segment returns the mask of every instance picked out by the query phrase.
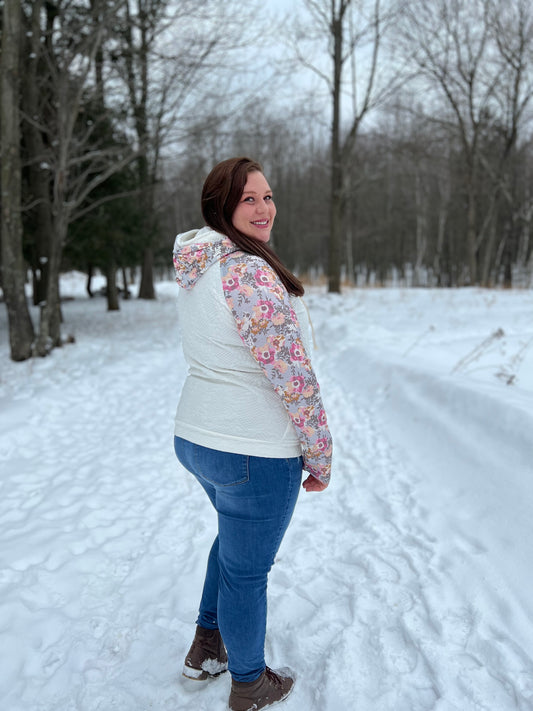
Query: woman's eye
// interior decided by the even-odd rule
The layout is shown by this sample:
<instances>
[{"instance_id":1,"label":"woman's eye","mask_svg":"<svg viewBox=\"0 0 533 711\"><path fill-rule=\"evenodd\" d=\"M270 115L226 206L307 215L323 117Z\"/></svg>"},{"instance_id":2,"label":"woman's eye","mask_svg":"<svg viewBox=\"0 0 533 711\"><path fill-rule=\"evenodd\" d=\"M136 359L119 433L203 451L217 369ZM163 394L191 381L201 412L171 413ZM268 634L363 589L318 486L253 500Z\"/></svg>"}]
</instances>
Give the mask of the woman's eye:
<instances>
[{"instance_id":1,"label":"woman's eye","mask_svg":"<svg viewBox=\"0 0 533 711\"><path fill-rule=\"evenodd\" d=\"M266 197L265 195L265 200L267 201L271 201L273 200L273 196L271 195L267 195Z\"/></svg>"}]
</instances>

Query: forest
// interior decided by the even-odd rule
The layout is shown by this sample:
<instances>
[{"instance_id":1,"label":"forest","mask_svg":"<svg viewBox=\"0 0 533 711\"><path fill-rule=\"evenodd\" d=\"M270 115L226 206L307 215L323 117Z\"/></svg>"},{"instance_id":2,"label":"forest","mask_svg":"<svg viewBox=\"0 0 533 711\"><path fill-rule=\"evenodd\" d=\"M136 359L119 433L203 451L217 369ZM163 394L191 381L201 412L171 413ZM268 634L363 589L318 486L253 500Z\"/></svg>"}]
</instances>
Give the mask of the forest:
<instances>
[{"instance_id":1,"label":"forest","mask_svg":"<svg viewBox=\"0 0 533 711\"><path fill-rule=\"evenodd\" d=\"M204 178L214 163L232 155L247 155L261 162L273 190L278 212L273 238L274 247L288 266L306 281L326 280L329 293L351 286L398 284L417 287L531 287L533 278L533 8L528 0L297 0L285 3L229 0L3 0L0 4L1 289L9 319L10 354L13 361L46 355L62 343L60 273L70 270L85 271L90 294L92 273L105 274L107 306L111 311L132 294L154 300L156 279L170 277L170 253L175 233L200 226L199 196Z\"/></svg>"}]
</instances>

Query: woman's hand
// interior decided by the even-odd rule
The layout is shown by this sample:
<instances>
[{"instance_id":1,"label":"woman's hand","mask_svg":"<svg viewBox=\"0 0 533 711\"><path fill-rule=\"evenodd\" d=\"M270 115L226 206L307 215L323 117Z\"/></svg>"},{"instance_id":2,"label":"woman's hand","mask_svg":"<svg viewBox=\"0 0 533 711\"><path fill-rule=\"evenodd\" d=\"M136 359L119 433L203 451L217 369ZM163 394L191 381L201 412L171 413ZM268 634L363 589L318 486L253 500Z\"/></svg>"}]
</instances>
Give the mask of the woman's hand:
<instances>
[{"instance_id":1,"label":"woman's hand","mask_svg":"<svg viewBox=\"0 0 533 711\"><path fill-rule=\"evenodd\" d=\"M322 491L327 488L328 484L322 482L312 475L309 475L302 483L303 488L308 492L318 491Z\"/></svg>"}]
</instances>

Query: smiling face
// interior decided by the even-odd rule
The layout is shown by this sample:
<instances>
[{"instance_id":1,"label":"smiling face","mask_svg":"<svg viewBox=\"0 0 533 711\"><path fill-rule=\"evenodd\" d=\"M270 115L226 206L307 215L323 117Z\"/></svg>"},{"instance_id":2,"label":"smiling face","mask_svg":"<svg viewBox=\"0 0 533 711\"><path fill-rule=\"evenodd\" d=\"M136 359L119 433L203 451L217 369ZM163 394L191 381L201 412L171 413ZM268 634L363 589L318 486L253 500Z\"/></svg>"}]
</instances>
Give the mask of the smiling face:
<instances>
[{"instance_id":1,"label":"smiling face","mask_svg":"<svg viewBox=\"0 0 533 711\"><path fill-rule=\"evenodd\" d=\"M268 242L276 213L276 208L273 201L272 192L266 179L261 172L255 171L249 173L242 195L232 215L232 223L234 227L247 236L263 242Z\"/></svg>"}]
</instances>

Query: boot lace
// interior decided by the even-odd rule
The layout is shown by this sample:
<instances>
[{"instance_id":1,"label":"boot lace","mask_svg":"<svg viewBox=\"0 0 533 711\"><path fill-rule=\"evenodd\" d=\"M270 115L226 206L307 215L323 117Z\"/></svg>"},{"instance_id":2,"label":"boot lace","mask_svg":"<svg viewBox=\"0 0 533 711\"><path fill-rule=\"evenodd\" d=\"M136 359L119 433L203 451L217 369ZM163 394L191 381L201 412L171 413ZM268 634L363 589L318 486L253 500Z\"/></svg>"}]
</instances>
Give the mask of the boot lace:
<instances>
[{"instance_id":1,"label":"boot lace","mask_svg":"<svg viewBox=\"0 0 533 711\"><path fill-rule=\"evenodd\" d=\"M283 683L282 678L278 675L271 669L267 666L265 670L265 675L269 681L274 687L279 689L282 688Z\"/></svg>"}]
</instances>

